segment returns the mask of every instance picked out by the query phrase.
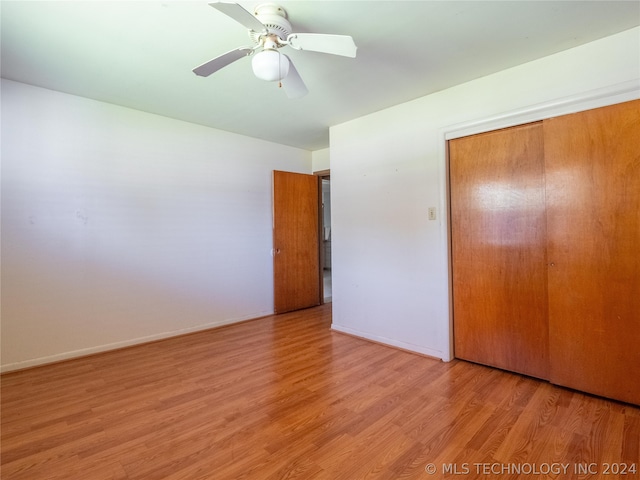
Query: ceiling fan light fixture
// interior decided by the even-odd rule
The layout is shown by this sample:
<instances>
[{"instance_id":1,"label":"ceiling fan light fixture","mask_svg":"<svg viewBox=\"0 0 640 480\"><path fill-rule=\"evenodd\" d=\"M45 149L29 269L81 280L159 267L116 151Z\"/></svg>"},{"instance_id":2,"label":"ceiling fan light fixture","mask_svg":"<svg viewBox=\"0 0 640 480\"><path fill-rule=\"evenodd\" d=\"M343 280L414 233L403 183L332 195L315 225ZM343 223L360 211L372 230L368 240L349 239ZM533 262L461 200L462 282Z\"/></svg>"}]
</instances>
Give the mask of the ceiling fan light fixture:
<instances>
[{"instance_id":1,"label":"ceiling fan light fixture","mask_svg":"<svg viewBox=\"0 0 640 480\"><path fill-rule=\"evenodd\" d=\"M289 98L299 98L307 94L308 90L291 59L286 55L279 53L279 48L288 47L300 52L304 50L355 58L357 48L352 37L344 35L305 33L293 33L286 10L277 4L270 3L258 5L253 14L238 3L221 0L216 0L209 5L245 27L255 46L237 48L212 59L192 69L196 75L205 77L246 56L252 56L252 69L257 78L272 82L278 82Z\"/></svg>"},{"instance_id":2,"label":"ceiling fan light fixture","mask_svg":"<svg viewBox=\"0 0 640 480\"><path fill-rule=\"evenodd\" d=\"M274 49L266 49L253 56L252 63L253 73L260 79L268 81L280 81L286 77L289 71L289 59L284 55Z\"/></svg>"}]
</instances>

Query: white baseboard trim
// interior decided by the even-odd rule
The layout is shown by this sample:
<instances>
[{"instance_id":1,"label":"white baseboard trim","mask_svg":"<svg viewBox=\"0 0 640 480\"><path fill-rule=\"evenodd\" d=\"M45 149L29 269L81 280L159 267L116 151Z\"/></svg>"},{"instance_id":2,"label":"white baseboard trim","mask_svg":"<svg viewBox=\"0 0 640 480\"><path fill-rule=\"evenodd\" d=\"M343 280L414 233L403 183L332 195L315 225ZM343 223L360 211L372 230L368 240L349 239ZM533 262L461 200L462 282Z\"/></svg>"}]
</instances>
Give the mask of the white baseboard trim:
<instances>
[{"instance_id":1,"label":"white baseboard trim","mask_svg":"<svg viewBox=\"0 0 640 480\"><path fill-rule=\"evenodd\" d=\"M0 374L63 361L92 355L109 351L152 342L168 338L211 329L228 325L256 319L273 314L273 311L266 311L242 317L227 319L178 330L160 333L152 335L86 348L71 351L12 363L0 366Z\"/></svg>"},{"instance_id":2,"label":"white baseboard trim","mask_svg":"<svg viewBox=\"0 0 640 480\"><path fill-rule=\"evenodd\" d=\"M421 346L377 335L375 335L335 324L332 324L331 329L335 331L374 342L430 357L438 359L447 362L451 360L450 358L446 358L442 351L436 350Z\"/></svg>"}]
</instances>

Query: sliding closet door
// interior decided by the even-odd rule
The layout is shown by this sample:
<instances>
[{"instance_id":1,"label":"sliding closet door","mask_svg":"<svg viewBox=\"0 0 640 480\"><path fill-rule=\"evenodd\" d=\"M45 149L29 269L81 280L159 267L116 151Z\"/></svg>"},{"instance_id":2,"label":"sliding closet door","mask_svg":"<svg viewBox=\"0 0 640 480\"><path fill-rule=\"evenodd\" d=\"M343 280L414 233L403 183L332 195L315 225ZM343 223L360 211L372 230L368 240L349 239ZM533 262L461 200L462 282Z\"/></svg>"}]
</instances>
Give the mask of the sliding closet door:
<instances>
[{"instance_id":1,"label":"sliding closet door","mask_svg":"<svg viewBox=\"0 0 640 480\"><path fill-rule=\"evenodd\" d=\"M452 247L454 336L456 357L541 378L548 377L547 277L543 134L542 123L536 123L449 141Z\"/></svg>"},{"instance_id":2,"label":"sliding closet door","mask_svg":"<svg viewBox=\"0 0 640 480\"><path fill-rule=\"evenodd\" d=\"M640 404L640 275L640 100L551 119L544 122L545 144L549 276L550 381L580 390L633 403Z\"/></svg>"}]
</instances>

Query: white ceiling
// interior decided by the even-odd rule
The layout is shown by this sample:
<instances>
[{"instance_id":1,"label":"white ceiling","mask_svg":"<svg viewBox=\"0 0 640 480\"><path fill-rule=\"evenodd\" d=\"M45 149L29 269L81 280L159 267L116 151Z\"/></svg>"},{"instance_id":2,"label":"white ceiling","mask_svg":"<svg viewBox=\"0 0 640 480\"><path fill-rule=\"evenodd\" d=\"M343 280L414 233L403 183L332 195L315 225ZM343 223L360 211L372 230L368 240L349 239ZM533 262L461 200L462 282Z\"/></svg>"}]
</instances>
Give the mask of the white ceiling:
<instances>
[{"instance_id":1,"label":"white ceiling","mask_svg":"<svg viewBox=\"0 0 640 480\"><path fill-rule=\"evenodd\" d=\"M311 92L305 97L291 101L276 85L253 77L249 58L242 59L205 79L192 74L192 68L233 48L252 45L245 28L202 1L19 1L1 0L2 77L9 79L310 150L329 147L328 127L480 77L640 25L640 1L282 1L294 31L351 35L359 48L355 59L285 48ZM239 3L250 11L262 1Z\"/></svg>"}]
</instances>

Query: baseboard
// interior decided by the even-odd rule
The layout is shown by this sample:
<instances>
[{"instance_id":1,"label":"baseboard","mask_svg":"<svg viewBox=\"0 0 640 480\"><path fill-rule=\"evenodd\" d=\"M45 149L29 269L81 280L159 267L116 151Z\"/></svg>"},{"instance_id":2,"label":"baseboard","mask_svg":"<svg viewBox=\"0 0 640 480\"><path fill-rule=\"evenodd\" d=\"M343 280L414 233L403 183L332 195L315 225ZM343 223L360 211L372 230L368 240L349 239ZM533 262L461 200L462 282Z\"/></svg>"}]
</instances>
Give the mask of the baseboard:
<instances>
[{"instance_id":1,"label":"baseboard","mask_svg":"<svg viewBox=\"0 0 640 480\"><path fill-rule=\"evenodd\" d=\"M442 351L436 350L413 344L399 341L385 337L364 332L345 327L340 325L332 324L331 329L335 331L383 345L392 347L409 352L444 361L449 361L452 360L445 357Z\"/></svg>"},{"instance_id":2,"label":"baseboard","mask_svg":"<svg viewBox=\"0 0 640 480\"><path fill-rule=\"evenodd\" d=\"M261 312L247 316L218 321L178 330L167 332L96 346L37 358L8 364L0 366L0 373L6 373L59 362L106 352L157 341L169 338L211 329L233 324L257 319L273 314L273 310L269 312Z\"/></svg>"}]
</instances>

